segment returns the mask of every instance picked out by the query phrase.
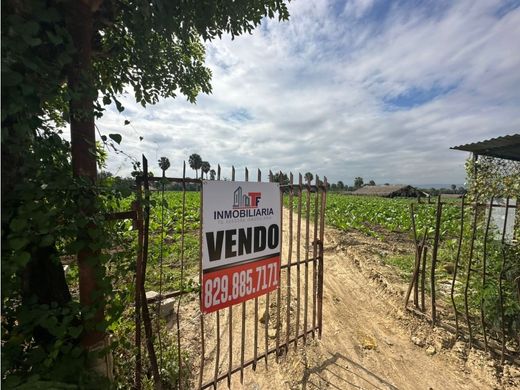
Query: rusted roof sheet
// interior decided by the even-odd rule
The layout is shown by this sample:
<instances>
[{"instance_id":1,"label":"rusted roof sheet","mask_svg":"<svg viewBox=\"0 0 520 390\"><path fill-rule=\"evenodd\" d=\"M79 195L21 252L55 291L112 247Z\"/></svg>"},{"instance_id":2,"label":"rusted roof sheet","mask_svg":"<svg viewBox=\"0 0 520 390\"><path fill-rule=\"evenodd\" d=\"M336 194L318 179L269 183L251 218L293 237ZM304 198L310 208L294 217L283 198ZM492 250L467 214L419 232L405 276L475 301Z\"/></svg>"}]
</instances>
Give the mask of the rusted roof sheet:
<instances>
[{"instance_id":1,"label":"rusted roof sheet","mask_svg":"<svg viewBox=\"0 0 520 390\"><path fill-rule=\"evenodd\" d=\"M374 186L366 185L354 191L353 194L360 195L374 195L385 196L402 189L408 186L406 185L378 185Z\"/></svg>"},{"instance_id":2,"label":"rusted roof sheet","mask_svg":"<svg viewBox=\"0 0 520 390\"><path fill-rule=\"evenodd\" d=\"M451 149L467 151L479 155L488 156L511 160L520 161L520 134L509 135L495 138L479 142L456 146L452 147Z\"/></svg>"},{"instance_id":3,"label":"rusted roof sheet","mask_svg":"<svg viewBox=\"0 0 520 390\"><path fill-rule=\"evenodd\" d=\"M352 192L353 195L368 195L385 197L390 196L395 193L399 193L400 192L404 193L408 192L413 193L419 193L425 196L429 195L419 190L414 187L407 185L378 185L374 186L366 185Z\"/></svg>"}]
</instances>

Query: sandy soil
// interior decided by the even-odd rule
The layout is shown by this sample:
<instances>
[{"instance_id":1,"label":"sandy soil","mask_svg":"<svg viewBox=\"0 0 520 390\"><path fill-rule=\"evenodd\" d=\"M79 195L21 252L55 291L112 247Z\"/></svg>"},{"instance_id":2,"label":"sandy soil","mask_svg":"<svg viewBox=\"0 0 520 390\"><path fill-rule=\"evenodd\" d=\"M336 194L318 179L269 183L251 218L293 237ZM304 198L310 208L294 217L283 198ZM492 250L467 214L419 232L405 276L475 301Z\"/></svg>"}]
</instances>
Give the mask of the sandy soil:
<instances>
[{"instance_id":1,"label":"sandy soil","mask_svg":"<svg viewBox=\"0 0 520 390\"><path fill-rule=\"evenodd\" d=\"M434 328L403 310L403 298L406 287L391 267L381 265L381 255L411 251L411 244L404 239L377 240L355 232L344 233L326 227L325 238L325 266L323 314L324 318L323 335L321 340L308 337L306 348L300 341L296 349L291 345L288 352L278 357L278 364L274 355L270 355L267 369L263 360L259 362L255 371L250 367L244 369L242 384L239 373L232 374L231 389L475 389L520 389L520 368L516 365L507 365L503 369L493 360L480 351L470 350L463 342L456 342L453 336L440 328ZM204 321L205 332L204 383L214 377L216 350L216 317L207 315ZM229 365L228 354L229 348L228 327L229 313L220 313L220 356L217 368L217 375L225 373ZM240 361L241 309L240 305L233 308L233 365ZM245 361L252 356L254 321L253 301L246 304L247 315ZM200 333L197 320L192 322L192 329L186 329L186 342L192 346L192 353L199 353L200 337L194 335ZM282 293L280 340L285 340L287 325L285 319L286 307L286 295ZM293 274L289 332L294 334L295 308L295 280ZM259 351L264 351L264 321L257 322L259 334ZM271 328L276 319L276 294L271 294ZM275 345L276 331L268 328L268 341L270 349ZM261 319L265 310L266 301L262 298L259 302ZM284 247L288 240L288 231L284 228ZM220 382L218 388L226 389L226 380ZM196 307L186 309L195 313Z\"/></svg>"}]
</instances>

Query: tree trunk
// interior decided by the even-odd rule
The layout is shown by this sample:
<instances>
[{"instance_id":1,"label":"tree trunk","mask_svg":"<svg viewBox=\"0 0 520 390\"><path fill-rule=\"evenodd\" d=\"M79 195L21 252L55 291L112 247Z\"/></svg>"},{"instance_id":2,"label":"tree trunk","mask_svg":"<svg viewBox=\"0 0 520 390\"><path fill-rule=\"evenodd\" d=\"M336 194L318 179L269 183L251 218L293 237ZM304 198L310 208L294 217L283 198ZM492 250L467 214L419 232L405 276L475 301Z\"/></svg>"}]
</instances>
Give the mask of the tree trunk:
<instances>
[{"instance_id":1,"label":"tree trunk","mask_svg":"<svg viewBox=\"0 0 520 390\"><path fill-rule=\"evenodd\" d=\"M71 35L77 51L68 76L68 85L72 97L70 103L71 150L73 172L74 176L94 183L97 175L95 149L94 101L96 97L96 92L92 76L92 43L94 31L93 22L93 13L99 7L100 1L90 3L86 1L72 1L69 6L68 30ZM87 244L78 254L77 258L79 267L80 301L83 306L96 308L96 314L93 319L88 321L82 341L85 347L89 348L104 340L105 333L94 328L103 321L104 299L99 293L99 280L103 273L102 266L99 262L99 254L89 249L88 245L92 240L85 230L78 238ZM83 207L79 212L87 219L95 214L95 196L93 192L85 191L81 194ZM86 230L96 227L90 224ZM94 296L97 291L98 295Z\"/></svg>"}]
</instances>

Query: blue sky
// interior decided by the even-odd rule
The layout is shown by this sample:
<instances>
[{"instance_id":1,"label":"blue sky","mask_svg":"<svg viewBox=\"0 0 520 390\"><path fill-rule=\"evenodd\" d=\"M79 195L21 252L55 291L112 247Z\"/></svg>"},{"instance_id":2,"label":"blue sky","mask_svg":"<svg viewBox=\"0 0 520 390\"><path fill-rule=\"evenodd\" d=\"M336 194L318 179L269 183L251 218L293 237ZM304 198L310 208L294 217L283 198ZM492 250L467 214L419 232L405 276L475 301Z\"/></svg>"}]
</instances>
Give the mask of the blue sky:
<instances>
[{"instance_id":1,"label":"blue sky","mask_svg":"<svg viewBox=\"0 0 520 390\"><path fill-rule=\"evenodd\" d=\"M159 157L166 156L171 162L170 175L181 175L182 160L197 152L214 166L219 162L228 176L232 164L241 172L244 167L299 172L311 171L334 182L340 180L350 184L357 175L381 183L463 183L465 153L448 149L452 146L508 134L520 133L520 1L393 1L359 0L343 2L295 0L289 4L290 21L282 23L267 19L253 34L232 40L228 37L207 44L207 63L213 73L213 94L200 96L195 106L181 98L164 100L152 107L142 108L128 95L122 99L127 109L121 114L111 107L97 125L102 133L120 132L123 136L122 149L136 159L144 152L154 166ZM108 170L121 175L127 175L132 169L131 162L123 155L110 155ZM131 121L131 125L123 126L124 119Z\"/></svg>"}]
</instances>

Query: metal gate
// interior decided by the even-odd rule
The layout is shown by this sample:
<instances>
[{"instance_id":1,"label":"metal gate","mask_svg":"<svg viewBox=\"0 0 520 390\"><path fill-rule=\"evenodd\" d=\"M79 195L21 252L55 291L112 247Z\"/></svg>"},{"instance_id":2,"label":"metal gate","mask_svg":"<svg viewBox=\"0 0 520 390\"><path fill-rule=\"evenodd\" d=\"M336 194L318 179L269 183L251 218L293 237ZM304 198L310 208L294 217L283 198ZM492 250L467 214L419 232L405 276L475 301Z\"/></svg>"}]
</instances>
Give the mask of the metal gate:
<instances>
[{"instance_id":1,"label":"metal gate","mask_svg":"<svg viewBox=\"0 0 520 390\"><path fill-rule=\"evenodd\" d=\"M198 212L202 216L202 179L187 178L185 162L182 178L161 177L137 176L137 227L139 234L138 256L136 265L135 328L136 357L135 388L141 389L143 374L142 330L155 388L170 387L203 389L213 387L225 379L230 387L233 374L239 373L241 384L244 378L244 369L250 365L254 371L260 363L268 366L270 354L277 361L292 348L304 346L309 338L322 337L324 211L326 206L327 180L321 181L318 176L304 180L300 173L296 179L291 174L269 172L268 180L280 182L282 214L280 283L275 291L242 303L207 314L200 312L201 252L201 223L188 211L198 199ZM159 271L159 292L152 296L146 287L147 273ZM165 381L164 375L171 363L168 359L176 360L176 381ZM173 336L175 343L175 353L162 355L167 346L162 338ZM220 165L214 179L236 181L236 173L232 167L230 179L222 177ZM173 306L173 315L166 320L162 319L161 310L170 310ZM165 271L175 270L175 278L162 278ZM148 161L143 157L142 172L148 172ZM176 250L165 255L165 248L174 245ZM245 167L243 181L249 181L249 171ZM262 182L262 174L258 169L256 181ZM167 200L174 192L177 204L173 206L175 199ZM170 325L169 335L161 336ZM158 245L150 245L151 240L159 241ZM196 255L194 251L195 241L198 246Z\"/></svg>"}]
</instances>

